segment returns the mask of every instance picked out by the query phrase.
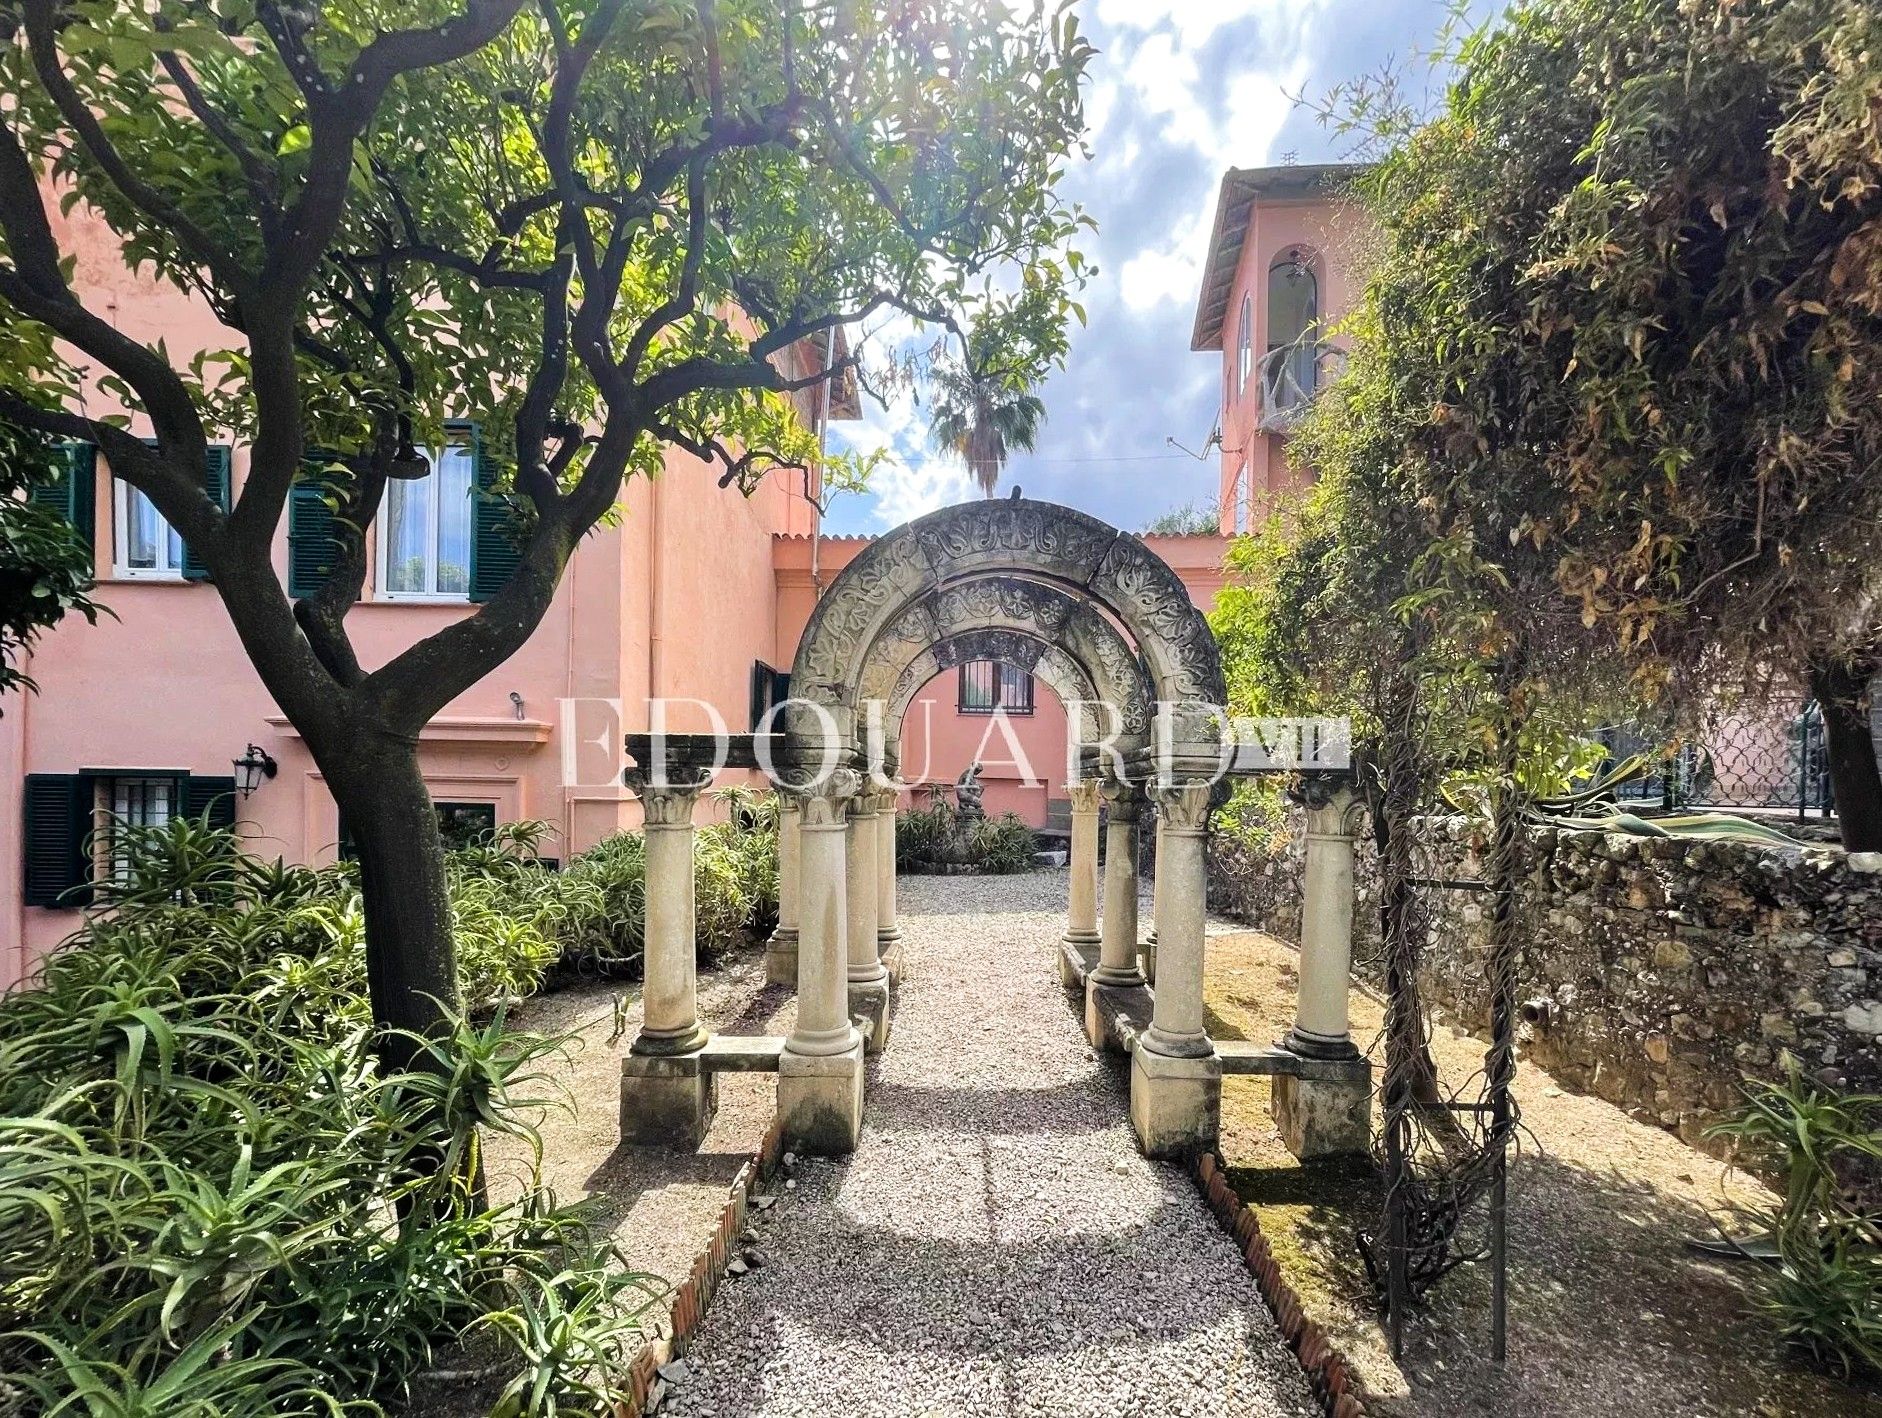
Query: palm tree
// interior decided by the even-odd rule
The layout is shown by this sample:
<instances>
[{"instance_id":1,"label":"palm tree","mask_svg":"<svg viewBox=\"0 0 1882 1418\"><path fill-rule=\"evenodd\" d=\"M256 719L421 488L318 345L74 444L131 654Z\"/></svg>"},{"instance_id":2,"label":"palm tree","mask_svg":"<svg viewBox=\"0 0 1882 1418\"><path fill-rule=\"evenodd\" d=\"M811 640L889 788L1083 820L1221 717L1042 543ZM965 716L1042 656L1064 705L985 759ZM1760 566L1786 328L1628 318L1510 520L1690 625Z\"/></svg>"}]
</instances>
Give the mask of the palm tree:
<instances>
[{"instance_id":1,"label":"palm tree","mask_svg":"<svg viewBox=\"0 0 1882 1418\"><path fill-rule=\"evenodd\" d=\"M1044 402L1021 385L979 373L964 365L952 365L937 372L930 432L937 445L958 453L987 497L992 498L1005 462L1012 450L1032 451L1045 417Z\"/></svg>"}]
</instances>

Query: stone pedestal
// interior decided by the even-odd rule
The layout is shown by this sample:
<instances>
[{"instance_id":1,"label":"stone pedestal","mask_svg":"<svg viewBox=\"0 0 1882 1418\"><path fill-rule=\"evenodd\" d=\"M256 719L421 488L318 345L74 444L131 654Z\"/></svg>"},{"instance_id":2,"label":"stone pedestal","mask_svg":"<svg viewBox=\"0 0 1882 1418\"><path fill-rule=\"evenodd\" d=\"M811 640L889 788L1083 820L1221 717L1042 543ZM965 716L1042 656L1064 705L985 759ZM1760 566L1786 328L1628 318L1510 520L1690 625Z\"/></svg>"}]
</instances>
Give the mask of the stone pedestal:
<instances>
[{"instance_id":1,"label":"stone pedestal","mask_svg":"<svg viewBox=\"0 0 1882 1418\"><path fill-rule=\"evenodd\" d=\"M868 1052L878 1052L887 1041L889 1029L889 976L877 950L878 892L877 817L873 793L861 793L850 801L846 848L846 873L847 995L849 1015L861 1030Z\"/></svg>"},{"instance_id":2,"label":"stone pedestal","mask_svg":"<svg viewBox=\"0 0 1882 1418\"><path fill-rule=\"evenodd\" d=\"M619 1117L623 1142L696 1150L711 1126L717 1104L716 1075L703 1069L699 1051L683 1055L629 1055L623 1059Z\"/></svg>"},{"instance_id":3,"label":"stone pedestal","mask_svg":"<svg viewBox=\"0 0 1882 1418\"><path fill-rule=\"evenodd\" d=\"M1072 806L1068 893L1068 918L1060 955L1062 983L1069 989L1082 988L1083 981L1076 967L1079 961L1094 961L1098 957L1101 937L1098 928L1098 824L1100 805L1100 784L1095 780L1083 780L1066 785Z\"/></svg>"},{"instance_id":4,"label":"stone pedestal","mask_svg":"<svg viewBox=\"0 0 1882 1418\"><path fill-rule=\"evenodd\" d=\"M779 833L779 894L778 923L767 944L765 955L766 984L796 984L799 929L801 810L797 802L785 794L780 794Z\"/></svg>"},{"instance_id":5,"label":"stone pedestal","mask_svg":"<svg viewBox=\"0 0 1882 1418\"><path fill-rule=\"evenodd\" d=\"M1312 1080L1277 1074L1272 1080L1272 1115L1285 1145L1301 1161L1366 1154L1370 1149L1370 1076L1338 1081Z\"/></svg>"},{"instance_id":6,"label":"stone pedestal","mask_svg":"<svg viewBox=\"0 0 1882 1418\"><path fill-rule=\"evenodd\" d=\"M793 1052L788 1045L779 1060L777 1103L783 1143L787 1149L816 1156L842 1156L852 1152L860 1135L864 1088L864 1046L860 1037L845 1052L810 1056Z\"/></svg>"},{"instance_id":7,"label":"stone pedestal","mask_svg":"<svg viewBox=\"0 0 1882 1418\"><path fill-rule=\"evenodd\" d=\"M1132 1054L1129 1112L1133 1131L1144 1154L1156 1158L1180 1158L1216 1143L1220 1128L1221 1066L1213 1051L1197 1057L1172 1057L1154 1052L1141 1041Z\"/></svg>"},{"instance_id":8,"label":"stone pedestal","mask_svg":"<svg viewBox=\"0 0 1882 1418\"><path fill-rule=\"evenodd\" d=\"M675 1055L698 1049L707 1037L697 1018L693 814L699 792L710 782L711 769L688 766L651 774L639 768L629 769L623 779L642 801L645 850L645 900L642 1026L630 1049L637 1055Z\"/></svg>"}]
</instances>

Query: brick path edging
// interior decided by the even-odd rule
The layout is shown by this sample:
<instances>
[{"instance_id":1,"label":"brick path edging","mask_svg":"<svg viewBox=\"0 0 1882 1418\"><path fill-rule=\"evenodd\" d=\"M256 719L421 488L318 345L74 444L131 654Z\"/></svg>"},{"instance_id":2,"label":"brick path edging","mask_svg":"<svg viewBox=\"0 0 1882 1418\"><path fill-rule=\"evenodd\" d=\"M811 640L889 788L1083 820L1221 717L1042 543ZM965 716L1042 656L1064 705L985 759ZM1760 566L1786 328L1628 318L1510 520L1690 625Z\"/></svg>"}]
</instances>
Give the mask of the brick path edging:
<instances>
[{"instance_id":1,"label":"brick path edging","mask_svg":"<svg viewBox=\"0 0 1882 1418\"><path fill-rule=\"evenodd\" d=\"M1274 1258L1254 1212L1245 1205L1230 1186L1217 1156L1207 1149L1196 1155L1190 1174L1214 1215L1234 1240L1289 1348L1294 1352L1317 1398L1330 1418L1366 1418L1367 1411L1357 1394L1348 1361L1336 1348L1324 1329L1307 1315L1303 1305Z\"/></svg>"},{"instance_id":2,"label":"brick path edging","mask_svg":"<svg viewBox=\"0 0 1882 1418\"><path fill-rule=\"evenodd\" d=\"M630 1363L626 1377L627 1396L613 1404L613 1418L643 1418L660 1383L658 1369L686 1352L739 1247L739 1237L746 1225L750 1199L776 1173L781 1151L780 1127L775 1121L754 1153L739 1169L728 1189L727 1199L710 1243L696 1255L688 1277L669 1296L670 1335L651 1338Z\"/></svg>"}]
</instances>

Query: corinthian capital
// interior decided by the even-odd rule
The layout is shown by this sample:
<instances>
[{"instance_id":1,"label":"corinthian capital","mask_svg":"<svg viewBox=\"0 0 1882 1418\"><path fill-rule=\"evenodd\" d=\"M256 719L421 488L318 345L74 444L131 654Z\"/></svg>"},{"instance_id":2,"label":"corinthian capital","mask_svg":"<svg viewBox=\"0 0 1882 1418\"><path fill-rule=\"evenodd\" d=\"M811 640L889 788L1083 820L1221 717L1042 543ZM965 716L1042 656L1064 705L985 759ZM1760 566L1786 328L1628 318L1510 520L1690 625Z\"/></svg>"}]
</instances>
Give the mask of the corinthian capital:
<instances>
[{"instance_id":1,"label":"corinthian capital","mask_svg":"<svg viewBox=\"0 0 1882 1418\"><path fill-rule=\"evenodd\" d=\"M863 786L861 776L852 769L836 769L820 777L800 782L781 781L778 787L800 807L803 827L811 828L843 825L851 805L855 801Z\"/></svg>"},{"instance_id":2,"label":"corinthian capital","mask_svg":"<svg viewBox=\"0 0 1882 1418\"><path fill-rule=\"evenodd\" d=\"M623 772L623 782L642 801L644 825L650 827L690 826L698 796L711 782L712 769L701 766L687 766L671 769L659 780L637 765Z\"/></svg>"},{"instance_id":3,"label":"corinthian capital","mask_svg":"<svg viewBox=\"0 0 1882 1418\"><path fill-rule=\"evenodd\" d=\"M1109 806L1109 816L1114 821L1125 822L1136 821L1146 801L1145 790L1140 784L1111 780L1101 783L1101 794Z\"/></svg>"},{"instance_id":4,"label":"corinthian capital","mask_svg":"<svg viewBox=\"0 0 1882 1418\"><path fill-rule=\"evenodd\" d=\"M1068 794L1074 813L1094 813L1099 810L1102 784L1097 779L1084 779L1067 784Z\"/></svg>"},{"instance_id":5,"label":"corinthian capital","mask_svg":"<svg viewBox=\"0 0 1882 1418\"><path fill-rule=\"evenodd\" d=\"M1151 793L1163 816L1164 830L1182 833L1199 834L1205 830L1210 812L1212 785L1208 783L1179 783L1151 788Z\"/></svg>"}]
</instances>

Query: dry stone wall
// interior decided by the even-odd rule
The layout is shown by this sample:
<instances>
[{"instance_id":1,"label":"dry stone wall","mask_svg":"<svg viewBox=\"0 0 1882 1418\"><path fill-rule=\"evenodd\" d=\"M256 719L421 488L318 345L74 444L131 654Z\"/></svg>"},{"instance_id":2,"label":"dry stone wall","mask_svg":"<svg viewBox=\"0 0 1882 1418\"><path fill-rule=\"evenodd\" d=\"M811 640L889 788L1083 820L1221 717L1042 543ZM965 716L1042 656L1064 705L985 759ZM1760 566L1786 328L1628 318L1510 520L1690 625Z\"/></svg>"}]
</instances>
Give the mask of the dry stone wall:
<instances>
[{"instance_id":1,"label":"dry stone wall","mask_svg":"<svg viewBox=\"0 0 1882 1418\"><path fill-rule=\"evenodd\" d=\"M1733 844L1538 829L1529 834L1532 889L1525 895L1529 942L1521 974L1523 1052L1565 1081L1717 1150L1704 1136L1707 1126L1738 1105L1743 1076L1780 1077L1788 1054L1826 1081L1865 1092L1882 1092L1882 856L1819 848L1764 850ZM1298 940L1302 845L1296 820L1289 840L1273 854L1219 835L1212 841L1210 906L1285 939ZM1431 891L1432 927L1424 974L1428 1001L1454 1021L1481 1032L1488 1021L1482 968L1488 930L1480 892ZM1429 871L1435 876L1472 879L1481 873L1482 832L1459 818L1428 823ZM1355 969L1378 984L1377 858L1368 839L1359 848Z\"/></svg>"}]
</instances>

